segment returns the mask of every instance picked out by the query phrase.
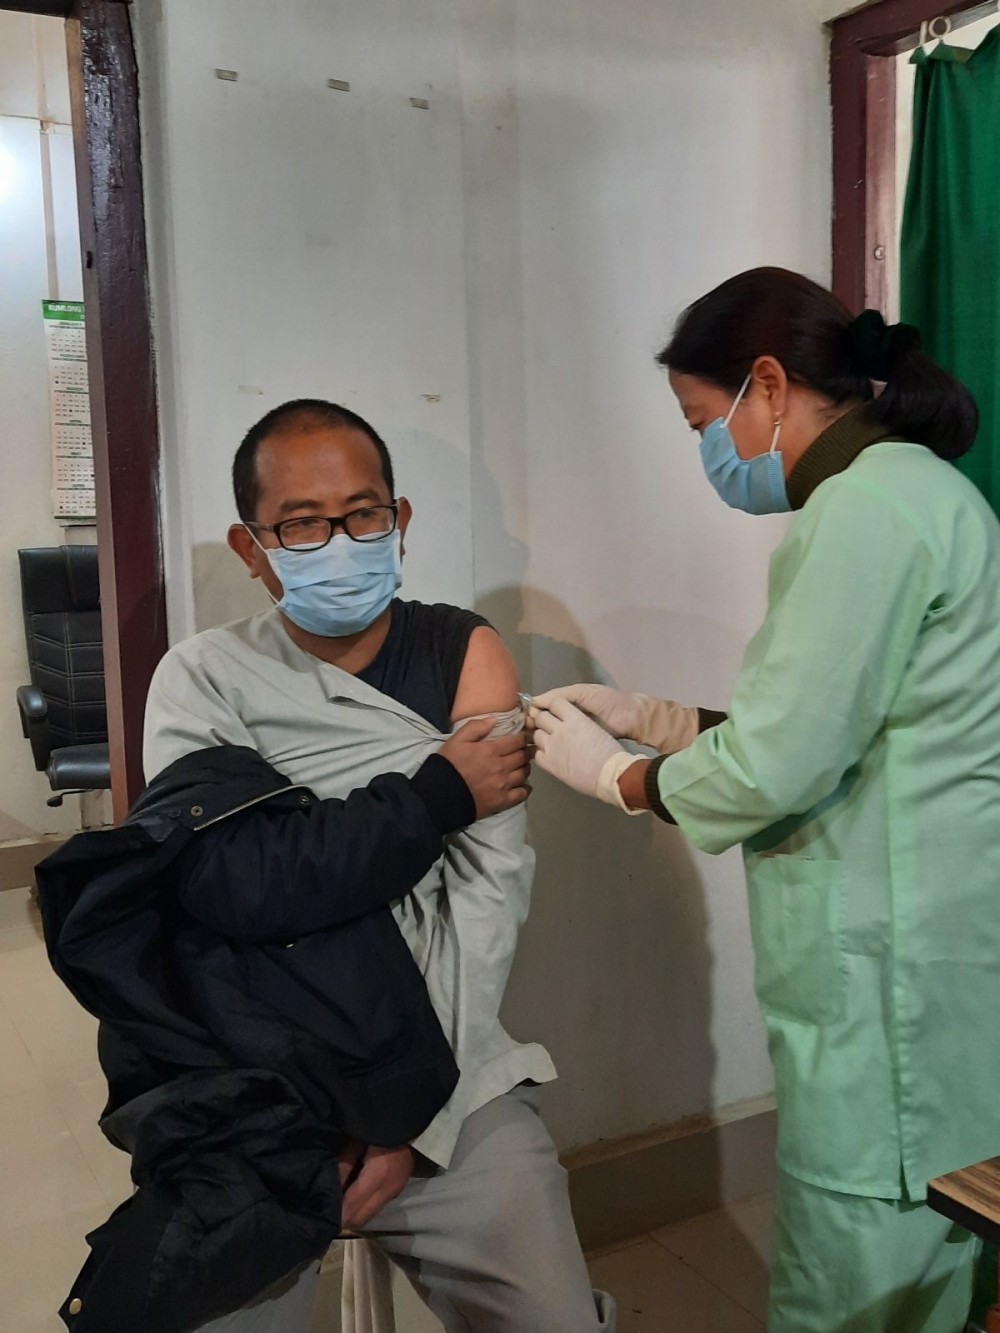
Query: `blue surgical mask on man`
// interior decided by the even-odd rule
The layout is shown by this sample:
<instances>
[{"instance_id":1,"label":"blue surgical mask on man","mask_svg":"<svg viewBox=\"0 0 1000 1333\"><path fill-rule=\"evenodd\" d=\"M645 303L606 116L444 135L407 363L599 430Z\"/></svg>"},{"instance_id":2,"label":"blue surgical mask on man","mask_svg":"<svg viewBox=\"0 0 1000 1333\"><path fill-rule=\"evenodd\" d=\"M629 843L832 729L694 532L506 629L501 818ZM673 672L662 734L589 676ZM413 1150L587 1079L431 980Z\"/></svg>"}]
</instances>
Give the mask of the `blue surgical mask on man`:
<instances>
[{"instance_id":1,"label":"blue surgical mask on man","mask_svg":"<svg viewBox=\"0 0 1000 1333\"><path fill-rule=\"evenodd\" d=\"M749 459L739 457L730 428L730 422L750 383L752 376L748 375L726 418L718 418L706 427L701 437L700 450L703 467L708 479L723 501L731 507L757 515L786 512L791 508L786 491L783 457L777 446L781 428L781 421L776 421L769 451Z\"/></svg>"},{"instance_id":2,"label":"blue surgical mask on man","mask_svg":"<svg viewBox=\"0 0 1000 1333\"><path fill-rule=\"evenodd\" d=\"M376 541L358 542L343 533L334 536L321 549L296 552L283 547L267 548L261 547L282 587L283 595L275 604L296 626L310 633L325 637L344 637L361 632L374 622L389 605L401 582L401 539L399 529Z\"/></svg>"}]
</instances>

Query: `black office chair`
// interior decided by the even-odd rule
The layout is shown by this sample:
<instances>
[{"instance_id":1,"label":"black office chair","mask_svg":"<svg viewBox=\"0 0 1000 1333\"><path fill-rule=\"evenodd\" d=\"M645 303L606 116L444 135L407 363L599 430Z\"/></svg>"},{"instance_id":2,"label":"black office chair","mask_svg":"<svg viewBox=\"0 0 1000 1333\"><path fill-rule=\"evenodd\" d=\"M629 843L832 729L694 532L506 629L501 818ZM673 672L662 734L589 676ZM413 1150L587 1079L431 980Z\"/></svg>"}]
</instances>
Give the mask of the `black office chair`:
<instances>
[{"instance_id":1,"label":"black office chair","mask_svg":"<svg viewBox=\"0 0 1000 1333\"><path fill-rule=\"evenodd\" d=\"M97 546L63 546L19 550L22 602L31 684L16 689L23 734L30 741L36 770L45 772L55 795L46 802L51 806L61 805L65 794L109 788L110 778L97 554Z\"/></svg>"}]
</instances>

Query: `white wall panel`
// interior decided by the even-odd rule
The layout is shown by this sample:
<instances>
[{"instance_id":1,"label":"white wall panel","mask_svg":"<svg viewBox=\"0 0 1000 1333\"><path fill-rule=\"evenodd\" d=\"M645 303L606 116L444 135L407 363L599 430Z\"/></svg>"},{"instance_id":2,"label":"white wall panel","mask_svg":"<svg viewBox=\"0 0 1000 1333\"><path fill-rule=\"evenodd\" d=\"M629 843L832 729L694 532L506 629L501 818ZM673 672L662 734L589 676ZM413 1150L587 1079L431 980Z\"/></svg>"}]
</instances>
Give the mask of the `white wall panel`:
<instances>
[{"instance_id":1,"label":"white wall panel","mask_svg":"<svg viewBox=\"0 0 1000 1333\"><path fill-rule=\"evenodd\" d=\"M172 636L259 605L221 541L231 514L227 470L239 436L265 409L294 394L339 397L383 428L416 511L405 592L477 604L505 635L530 688L593 677L723 707L745 643L762 614L766 560L784 525L727 512L703 480L696 448L652 359L683 305L732 272L757 263L781 263L825 278L829 260L829 113L821 0L686 4L678 0L374 0L370 2L137 0L157 339L164 427ZM540 875L507 1006L513 1030L548 1041L564 1075L546 1110L562 1147L632 1132L767 1092L771 1079L752 993L745 893L738 855L712 860L689 850L676 831L585 804L538 777L531 808ZM349 94L328 90L327 78L350 80ZM237 82L216 80L215 67L237 71Z\"/></svg>"}]
</instances>

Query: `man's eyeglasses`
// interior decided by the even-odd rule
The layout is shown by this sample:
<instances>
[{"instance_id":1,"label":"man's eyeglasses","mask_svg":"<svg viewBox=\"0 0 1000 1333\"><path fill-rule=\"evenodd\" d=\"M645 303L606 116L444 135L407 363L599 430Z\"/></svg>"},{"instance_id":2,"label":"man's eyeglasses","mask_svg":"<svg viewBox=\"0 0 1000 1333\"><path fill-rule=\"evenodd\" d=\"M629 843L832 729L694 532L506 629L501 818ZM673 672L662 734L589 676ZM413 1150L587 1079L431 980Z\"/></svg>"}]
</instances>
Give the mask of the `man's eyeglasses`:
<instances>
[{"instance_id":1,"label":"man's eyeglasses","mask_svg":"<svg viewBox=\"0 0 1000 1333\"><path fill-rule=\"evenodd\" d=\"M290 518L275 524L248 522L245 527L274 533L282 547L293 552L303 553L320 549L327 545L337 530L342 529L351 540L362 543L378 541L392 534L397 524L397 503L356 509L342 516L314 516Z\"/></svg>"}]
</instances>

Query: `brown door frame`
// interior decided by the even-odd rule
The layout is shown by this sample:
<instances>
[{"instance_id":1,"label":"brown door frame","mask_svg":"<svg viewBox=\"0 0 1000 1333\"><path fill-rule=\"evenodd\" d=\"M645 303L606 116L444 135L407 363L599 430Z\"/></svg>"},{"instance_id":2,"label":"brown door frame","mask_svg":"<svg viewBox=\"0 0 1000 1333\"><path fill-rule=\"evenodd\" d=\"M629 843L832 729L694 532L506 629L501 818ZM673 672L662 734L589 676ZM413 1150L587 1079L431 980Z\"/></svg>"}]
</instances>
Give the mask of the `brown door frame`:
<instances>
[{"instance_id":1,"label":"brown door frame","mask_svg":"<svg viewBox=\"0 0 1000 1333\"><path fill-rule=\"evenodd\" d=\"M149 299L136 59L126 0L0 0L0 8L65 18L79 205L95 472L96 505L113 808L118 823L143 785L141 753L144 706L151 675L167 644L159 497L159 437Z\"/></svg>"},{"instance_id":2,"label":"brown door frame","mask_svg":"<svg viewBox=\"0 0 1000 1333\"><path fill-rule=\"evenodd\" d=\"M995 11L995 4L971 0L878 0L831 22L830 80L833 130L833 211L832 220L833 290L855 312L867 307L886 310L891 275L898 261L895 252L895 114L895 55L916 48L921 25L940 17L950 17L955 28Z\"/></svg>"}]
</instances>

